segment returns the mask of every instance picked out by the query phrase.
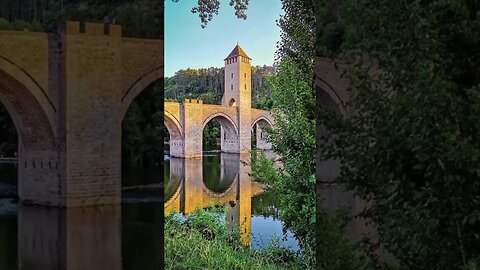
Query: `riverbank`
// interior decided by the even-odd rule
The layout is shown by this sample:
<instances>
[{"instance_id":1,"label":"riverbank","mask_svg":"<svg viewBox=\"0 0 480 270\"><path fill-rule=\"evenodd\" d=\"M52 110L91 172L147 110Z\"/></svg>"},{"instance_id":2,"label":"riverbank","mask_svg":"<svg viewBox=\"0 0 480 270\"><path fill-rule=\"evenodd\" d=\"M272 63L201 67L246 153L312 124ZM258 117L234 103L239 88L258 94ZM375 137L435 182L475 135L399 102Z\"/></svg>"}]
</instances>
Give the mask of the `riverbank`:
<instances>
[{"instance_id":1,"label":"riverbank","mask_svg":"<svg viewBox=\"0 0 480 270\"><path fill-rule=\"evenodd\" d=\"M221 208L216 208L207 211L200 209L184 218L174 214L167 216L165 224L165 265L166 269L281 269L306 269L296 253L281 247L276 243L262 250L254 250L244 245L241 240L240 234L238 230L233 231L229 230L225 221L222 217L223 213Z\"/></svg>"}]
</instances>

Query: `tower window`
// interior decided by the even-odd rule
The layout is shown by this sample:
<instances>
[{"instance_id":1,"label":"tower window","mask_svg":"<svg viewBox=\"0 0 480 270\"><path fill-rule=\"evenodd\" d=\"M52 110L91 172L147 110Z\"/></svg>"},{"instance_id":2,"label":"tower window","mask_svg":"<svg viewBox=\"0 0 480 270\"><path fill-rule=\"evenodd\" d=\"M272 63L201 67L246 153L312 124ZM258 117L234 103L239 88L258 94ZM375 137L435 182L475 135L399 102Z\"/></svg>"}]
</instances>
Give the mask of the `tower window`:
<instances>
[{"instance_id":1,"label":"tower window","mask_svg":"<svg viewBox=\"0 0 480 270\"><path fill-rule=\"evenodd\" d=\"M246 75L247 75L245 72L244 76L246 79Z\"/></svg>"},{"instance_id":2,"label":"tower window","mask_svg":"<svg viewBox=\"0 0 480 270\"><path fill-rule=\"evenodd\" d=\"M231 73L231 78L233 78L233 73Z\"/></svg>"},{"instance_id":3,"label":"tower window","mask_svg":"<svg viewBox=\"0 0 480 270\"><path fill-rule=\"evenodd\" d=\"M245 89L247 89L247 85L245 83Z\"/></svg>"},{"instance_id":4,"label":"tower window","mask_svg":"<svg viewBox=\"0 0 480 270\"><path fill-rule=\"evenodd\" d=\"M233 90L233 83L231 86L231 90Z\"/></svg>"}]
</instances>

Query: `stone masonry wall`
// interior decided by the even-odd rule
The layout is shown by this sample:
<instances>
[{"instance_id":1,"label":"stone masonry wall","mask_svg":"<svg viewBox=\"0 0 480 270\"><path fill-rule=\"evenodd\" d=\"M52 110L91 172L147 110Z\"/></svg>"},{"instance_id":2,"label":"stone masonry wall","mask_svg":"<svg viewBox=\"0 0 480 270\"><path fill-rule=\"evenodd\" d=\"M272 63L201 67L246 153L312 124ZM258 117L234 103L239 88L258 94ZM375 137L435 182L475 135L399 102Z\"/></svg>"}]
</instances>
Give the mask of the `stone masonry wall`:
<instances>
[{"instance_id":1,"label":"stone masonry wall","mask_svg":"<svg viewBox=\"0 0 480 270\"><path fill-rule=\"evenodd\" d=\"M79 22L67 22L65 38L66 76L66 124L66 206L115 204L120 202L121 174L121 122L119 108L122 69L121 54L121 31L110 31L109 35L104 34L104 24L85 23L85 33L79 33Z\"/></svg>"}]
</instances>

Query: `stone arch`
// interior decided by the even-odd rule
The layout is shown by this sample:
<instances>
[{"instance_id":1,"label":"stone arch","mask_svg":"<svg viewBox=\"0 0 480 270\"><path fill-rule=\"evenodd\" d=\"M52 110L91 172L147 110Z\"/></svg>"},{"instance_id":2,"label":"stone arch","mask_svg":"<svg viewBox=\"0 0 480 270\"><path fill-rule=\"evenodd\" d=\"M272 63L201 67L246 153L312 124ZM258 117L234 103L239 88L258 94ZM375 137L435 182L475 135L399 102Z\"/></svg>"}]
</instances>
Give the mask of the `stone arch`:
<instances>
[{"instance_id":1,"label":"stone arch","mask_svg":"<svg viewBox=\"0 0 480 270\"><path fill-rule=\"evenodd\" d=\"M37 90L32 90L27 87L36 84L32 81L25 83L21 81L9 74L4 70L0 69L0 102L3 103L15 124L19 138L19 146L33 150L39 151L55 147L56 143L54 134L54 130L45 110L32 92L36 92Z\"/></svg>"},{"instance_id":2,"label":"stone arch","mask_svg":"<svg viewBox=\"0 0 480 270\"><path fill-rule=\"evenodd\" d=\"M55 134L54 125L54 119L56 115L57 109L54 104L40 84L26 71L12 61L0 55L0 82L3 89L1 95L0 100L7 108L18 129L21 121L17 116L20 116L15 111L21 112L25 110L20 109L21 103L23 103L24 109L30 107L39 111L38 117L45 117L48 121L52 133ZM7 92L10 88L10 93ZM28 106L26 102L30 103ZM9 97L6 95L12 95Z\"/></svg>"},{"instance_id":3,"label":"stone arch","mask_svg":"<svg viewBox=\"0 0 480 270\"><path fill-rule=\"evenodd\" d=\"M256 145L254 146L258 149L268 150L272 148L271 144L268 140L267 134L265 133L266 129L274 127L273 126L273 124L271 120L264 116L260 116L252 122L252 126L251 128L255 133L255 139Z\"/></svg>"},{"instance_id":4,"label":"stone arch","mask_svg":"<svg viewBox=\"0 0 480 270\"><path fill-rule=\"evenodd\" d=\"M329 59L321 58L317 58L315 64L315 84L317 103L328 109L341 114L345 116L348 115L348 111L347 104L351 96L350 89L350 81L345 76L346 68L343 64L338 64Z\"/></svg>"},{"instance_id":5,"label":"stone arch","mask_svg":"<svg viewBox=\"0 0 480 270\"><path fill-rule=\"evenodd\" d=\"M121 119L123 119L129 108L134 99L145 89L154 82L160 79L163 79L164 75L164 69L163 65L153 69L152 71L144 75L139 78L131 85L130 85L121 99Z\"/></svg>"},{"instance_id":6,"label":"stone arch","mask_svg":"<svg viewBox=\"0 0 480 270\"><path fill-rule=\"evenodd\" d=\"M334 91L327 91L317 85L316 84L316 89L317 101L319 105L323 106L323 107L332 111L339 114L346 115L347 113L345 106L338 102L338 98L339 97L335 98L330 93Z\"/></svg>"},{"instance_id":7,"label":"stone arch","mask_svg":"<svg viewBox=\"0 0 480 270\"><path fill-rule=\"evenodd\" d=\"M222 112L217 112L207 117L203 122L203 128L205 128L206 124L212 120L217 120L222 126L224 125L229 128L236 134L238 135L238 130L237 126L235 122L231 117L226 114Z\"/></svg>"},{"instance_id":8,"label":"stone arch","mask_svg":"<svg viewBox=\"0 0 480 270\"><path fill-rule=\"evenodd\" d=\"M346 75L348 71L348 65L334 62L330 59L324 58L316 58L315 63L315 84L316 100L317 104L324 108L340 115L348 117L349 113L348 102L352 99L351 83ZM325 160L321 158L320 151L317 151L316 161L316 175L317 183L330 183L335 181L339 174L341 165L340 160L336 159ZM321 139L328 134L328 130L321 122L320 110L317 111L316 140L316 144L319 149L325 142Z\"/></svg>"},{"instance_id":9,"label":"stone arch","mask_svg":"<svg viewBox=\"0 0 480 270\"><path fill-rule=\"evenodd\" d=\"M224 152L238 152L239 146L240 148L239 141L239 135L238 128L234 121L226 114L222 112L218 112L211 115L204 120L202 127L202 139L203 137L203 131L208 122L215 120L220 123L221 127L221 150Z\"/></svg>"},{"instance_id":10,"label":"stone arch","mask_svg":"<svg viewBox=\"0 0 480 270\"><path fill-rule=\"evenodd\" d=\"M184 145L181 125L177 118L167 111L164 111L164 124L169 134L170 138L169 142L170 148L170 156L175 157L183 157L184 153Z\"/></svg>"},{"instance_id":11,"label":"stone arch","mask_svg":"<svg viewBox=\"0 0 480 270\"><path fill-rule=\"evenodd\" d=\"M256 124L265 124L270 127L273 127L273 124L271 120L264 116L259 116L261 117L256 118L252 123L251 127L253 128Z\"/></svg>"},{"instance_id":12,"label":"stone arch","mask_svg":"<svg viewBox=\"0 0 480 270\"><path fill-rule=\"evenodd\" d=\"M169 133L171 139L181 139L182 137L181 127L180 123L177 118L170 113L171 112L165 111L164 112L164 123Z\"/></svg>"},{"instance_id":13,"label":"stone arch","mask_svg":"<svg viewBox=\"0 0 480 270\"><path fill-rule=\"evenodd\" d=\"M24 71L20 69L12 63L7 63L4 58L0 63L0 101L4 106L12 119L16 129L18 138L18 191L20 199L27 202L49 205L61 205L62 189L60 181L59 166L59 155L55 133L56 130L52 122L55 117L55 108L39 85ZM47 194L39 197L39 190L44 190Z\"/></svg>"}]
</instances>

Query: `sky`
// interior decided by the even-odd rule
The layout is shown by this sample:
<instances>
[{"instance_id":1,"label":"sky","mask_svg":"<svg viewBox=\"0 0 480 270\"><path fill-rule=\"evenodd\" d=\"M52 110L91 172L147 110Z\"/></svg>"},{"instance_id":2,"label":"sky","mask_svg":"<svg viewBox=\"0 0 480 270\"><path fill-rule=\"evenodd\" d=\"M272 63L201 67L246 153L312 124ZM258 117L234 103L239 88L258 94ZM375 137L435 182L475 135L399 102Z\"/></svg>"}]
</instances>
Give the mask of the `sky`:
<instances>
[{"instance_id":1,"label":"sky","mask_svg":"<svg viewBox=\"0 0 480 270\"><path fill-rule=\"evenodd\" d=\"M220 12L208 23L206 28L202 29L200 19L197 14L191 13L191 8L197 5L197 0L180 0L177 4L170 0L165 0L165 76L169 77L175 74L179 69L194 68L224 67L223 59L228 55L238 42L252 60L252 65L273 65L277 42L280 40L280 28L276 25L276 21L283 13L280 0L253 0L249 1L246 20L239 19L234 15L235 9L229 5L230 0L220 0Z\"/></svg>"}]
</instances>

